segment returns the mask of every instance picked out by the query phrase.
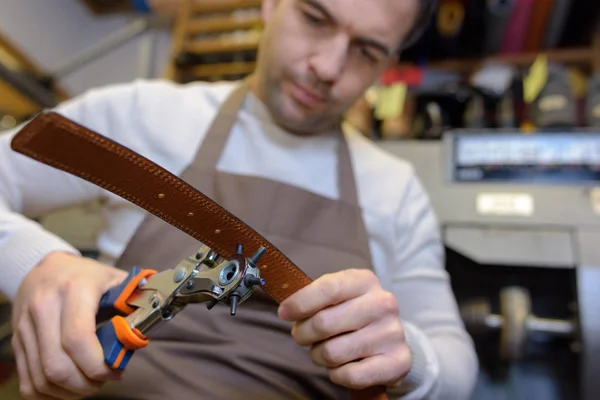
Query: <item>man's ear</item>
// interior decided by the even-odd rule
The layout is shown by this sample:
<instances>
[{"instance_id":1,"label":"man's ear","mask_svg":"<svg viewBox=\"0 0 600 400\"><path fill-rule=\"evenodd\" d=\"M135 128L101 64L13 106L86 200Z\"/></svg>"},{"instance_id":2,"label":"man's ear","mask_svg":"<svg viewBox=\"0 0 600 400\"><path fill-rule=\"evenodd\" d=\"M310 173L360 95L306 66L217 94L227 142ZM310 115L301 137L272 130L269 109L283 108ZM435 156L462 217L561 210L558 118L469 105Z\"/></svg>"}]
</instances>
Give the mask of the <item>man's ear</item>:
<instances>
[{"instance_id":1,"label":"man's ear","mask_svg":"<svg viewBox=\"0 0 600 400\"><path fill-rule=\"evenodd\" d=\"M268 22L275 11L277 4L280 0L264 0L262 1L262 5L261 12L264 25Z\"/></svg>"}]
</instances>

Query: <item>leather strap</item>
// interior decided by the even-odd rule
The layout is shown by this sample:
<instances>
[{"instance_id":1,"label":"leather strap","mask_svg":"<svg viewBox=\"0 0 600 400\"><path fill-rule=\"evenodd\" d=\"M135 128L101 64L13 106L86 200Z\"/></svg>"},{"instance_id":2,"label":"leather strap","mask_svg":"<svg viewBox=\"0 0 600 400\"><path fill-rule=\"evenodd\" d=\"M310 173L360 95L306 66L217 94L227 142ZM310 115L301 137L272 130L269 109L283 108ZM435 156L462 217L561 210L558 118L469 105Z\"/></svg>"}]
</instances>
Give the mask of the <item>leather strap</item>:
<instances>
[{"instance_id":1,"label":"leather strap","mask_svg":"<svg viewBox=\"0 0 600 400\"><path fill-rule=\"evenodd\" d=\"M127 200L149 212L215 250L223 257L230 258L235 254L236 244L243 244L244 254L253 254L262 245L266 250L260 261L261 276L266 280L263 290L279 303L311 282L310 278L288 258L264 238L238 218L190 185L158 165L128 148L85 127L53 111L39 113L17 133L10 144L13 150L38 161L81 178ZM387 400L384 387L377 387L352 392L352 399Z\"/></svg>"}]
</instances>

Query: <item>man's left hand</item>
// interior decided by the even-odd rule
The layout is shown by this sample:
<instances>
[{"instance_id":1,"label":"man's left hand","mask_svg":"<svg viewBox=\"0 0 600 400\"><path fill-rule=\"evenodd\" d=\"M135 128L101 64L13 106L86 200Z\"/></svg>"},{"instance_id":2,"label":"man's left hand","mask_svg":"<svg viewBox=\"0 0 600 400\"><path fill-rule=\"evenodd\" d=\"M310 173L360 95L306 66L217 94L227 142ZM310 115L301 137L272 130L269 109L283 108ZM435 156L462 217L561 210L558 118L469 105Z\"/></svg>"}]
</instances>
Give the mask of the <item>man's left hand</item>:
<instances>
[{"instance_id":1,"label":"man's left hand","mask_svg":"<svg viewBox=\"0 0 600 400\"><path fill-rule=\"evenodd\" d=\"M411 354L405 340L405 336L399 315L399 307L393 294L384 290L375 274L369 270L345 270L337 273L328 274L321 277L283 301L279 308L279 318L288 321L293 321L292 337L300 346L310 346L310 357L315 364L328 368L330 379L335 383L348 388L359 389L373 386L384 385L389 387L398 385L411 369Z\"/></svg>"}]
</instances>

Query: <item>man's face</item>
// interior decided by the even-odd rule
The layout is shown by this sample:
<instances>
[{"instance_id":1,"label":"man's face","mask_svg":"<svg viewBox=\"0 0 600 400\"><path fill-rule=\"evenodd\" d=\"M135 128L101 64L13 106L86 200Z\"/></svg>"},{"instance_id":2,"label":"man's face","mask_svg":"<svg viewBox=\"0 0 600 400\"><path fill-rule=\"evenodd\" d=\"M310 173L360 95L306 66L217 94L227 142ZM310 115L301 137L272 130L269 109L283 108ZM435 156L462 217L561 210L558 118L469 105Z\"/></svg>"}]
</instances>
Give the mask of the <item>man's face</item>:
<instances>
[{"instance_id":1,"label":"man's face","mask_svg":"<svg viewBox=\"0 0 600 400\"><path fill-rule=\"evenodd\" d=\"M333 127L348 109L394 60L395 54L410 30L418 13L419 0L264 0L262 13L265 25L256 72L258 95L266 104L276 122L288 130L301 134L315 134Z\"/></svg>"}]
</instances>

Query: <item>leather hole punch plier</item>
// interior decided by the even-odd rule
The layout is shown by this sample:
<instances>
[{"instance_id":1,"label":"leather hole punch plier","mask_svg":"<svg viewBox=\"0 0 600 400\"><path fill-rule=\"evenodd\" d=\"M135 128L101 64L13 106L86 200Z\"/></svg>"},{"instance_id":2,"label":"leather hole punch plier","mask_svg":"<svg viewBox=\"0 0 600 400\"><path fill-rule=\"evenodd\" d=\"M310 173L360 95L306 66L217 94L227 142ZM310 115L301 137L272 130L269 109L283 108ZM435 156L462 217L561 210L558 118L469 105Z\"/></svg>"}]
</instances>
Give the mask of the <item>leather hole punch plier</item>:
<instances>
[{"instance_id":1,"label":"leather hole punch plier","mask_svg":"<svg viewBox=\"0 0 600 400\"><path fill-rule=\"evenodd\" d=\"M234 256L226 260L204 244L193 256L180 261L176 267L160 272L153 270L134 267L124 281L104 294L99 303L99 315L105 315L108 309L113 315L97 327L97 336L103 348L105 363L113 369L120 370L124 369L135 351L148 345L149 341L148 334L165 322L171 319L189 304L196 303L206 303L209 310L221 301L229 306L231 315L236 315L237 306L249 298L257 286L264 285L257 263L266 250L261 246L252 257L244 257L242 245L238 245Z\"/></svg>"}]
</instances>

